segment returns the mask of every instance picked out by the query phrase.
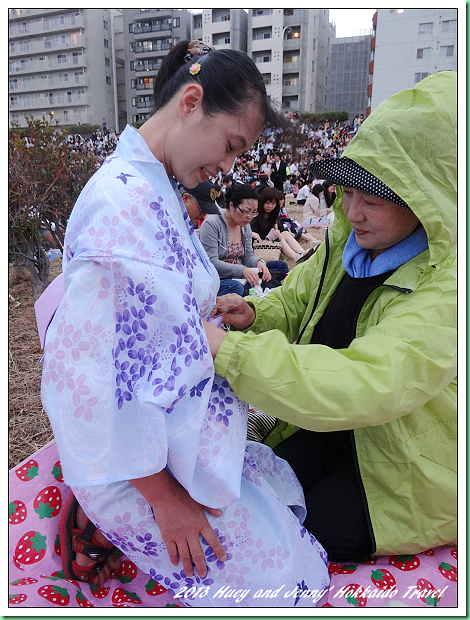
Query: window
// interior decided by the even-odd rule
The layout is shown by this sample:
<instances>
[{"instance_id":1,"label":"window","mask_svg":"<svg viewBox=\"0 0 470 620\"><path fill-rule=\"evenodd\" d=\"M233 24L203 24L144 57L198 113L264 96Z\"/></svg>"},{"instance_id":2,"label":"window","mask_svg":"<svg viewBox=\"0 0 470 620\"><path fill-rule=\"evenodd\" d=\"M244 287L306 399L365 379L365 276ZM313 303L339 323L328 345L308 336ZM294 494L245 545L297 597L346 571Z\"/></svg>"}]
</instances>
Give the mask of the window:
<instances>
[{"instance_id":1,"label":"window","mask_svg":"<svg viewBox=\"0 0 470 620\"><path fill-rule=\"evenodd\" d=\"M106 77L106 83L107 85L111 85L111 77L107 76Z\"/></svg>"},{"instance_id":2,"label":"window","mask_svg":"<svg viewBox=\"0 0 470 620\"><path fill-rule=\"evenodd\" d=\"M298 78L292 78L288 79L285 79L284 81L284 85L287 86L297 86L298 84Z\"/></svg>"},{"instance_id":3,"label":"window","mask_svg":"<svg viewBox=\"0 0 470 620\"><path fill-rule=\"evenodd\" d=\"M419 82L423 79L429 75L429 73L427 72L423 72L419 73L415 73L415 84Z\"/></svg>"},{"instance_id":4,"label":"window","mask_svg":"<svg viewBox=\"0 0 470 620\"><path fill-rule=\"evenodd\" d=\"M108 67L110 66L110 58L106 57L105 58L105 66Z\"/></svg>"},{"instance_id":5,"label":"window","mask_svg":"<svg viewBox=\"0 0 470 620\"><path fill-rule=\"evenodd\" d=\"M59 73L59 81L62 82L68 82L68 73Z\"/></svg>"},{"instance_id":6,"label":"window","mask_svg":"<svg viewBox=\"0 0 470 620\"><path fill-rule=\"evenodd\" d=\"M67 55L65 54L58 54L57 57L57 63L60 64L66 64L67 62Z\"/></svg>"},{"instance_id":7,"label":"window","mask_svg":"<svg viewBox=\"0 0 470 620\"><path fill-rule=\"evenodd\" d=\"M255 10L254 11L254 16L258 16L271 15L272 13L272 9L257 9Z\"/></svg>"},{"instance_id":8,"label":"window","mask_svg":"<svg viewBox=\"0 0 470 620\"><path fill-rule=\"evenodd\" d=\"M312 61L312 73L314 72L315 68L315 61Z\"/></svg>"},{"instance_id":9,"label":"window","mask_svg":"<svg viewBox=\"0 0 470 620\"><path fill-rule=\"evenodd\" d=\"M10 90L13 90L18 89L18 81L15 77L15 79L10 79L9 82L9 86Z\"/></svg>"},{"instance_id":10,"label":"window","mask_svg":"<svg viewBox=\"0 0 470 620\"><path fill-rule=\"evenodd\" d=\"M269 73L264 73L263 75L262 73L263 80L265 85L267 85L271 84L271 74Z\"/></svg>"},{"instance_id":11,"label":"window","mask_svg":"<svg viewBox=\"0 0 470 620\"><path fill-rule=\"evenodd\" d=\"M442 23L441 31L444 32L456 31L457 27L457 20L443 20Z\"/></svg>"},{"instance_id":12,"label":"window","mask_svg":"<svg viewBox=\"0 0 470 620\"><path fill-rule=\"evenodd\" d=\"M419 30L418 34L420 35L427 34L432 34L433 30L433 22L429 22L425 23L420 23L419 26Z\"/></svg>"},{"instance_id":13,"label":"window","mask_svg":"<svg viewBox=\"0 0 470 620\"><path fill-rule=\"evenodd\" d=\"M180 17L177 17L173 18L173 27L175 28L180 27Z\"/></svg>"},{"instance_id":14,"label":"window","mask_svg":"<svg viewBox=\"0 0 470 620\"><path fill-rule=\"evenodd\" d=\"M173 37L173 46L176 46L180 41L180 37Z\"/></svg>"},{"instance_id":15,"label":"window","mask_svg":"<svg viewBox=\"0 0 470 620\"><path fill-rule=\"evenodd\" d=\"M108 21L104 20L103 21L103 28L106 30L108 30Z\"/></svg>"},{"instance_id":16,"label":"window","mask_svg":"<svg viewBox=\"0 0 470 620\"><path fill-rule=\"evenodd\" d=\"M82 52L73 52L72 56L73 58L73 64L78 64L79 60L79 57L82 56Z\"/></svg>"},{"instance_id":17,"label":"window","mask_svg":"<svg viewBox=\"0 0 470 620\"><path fill-rule=\"evenodd\" d=\"M298 61L299 57L297 53L296 55L287 56L284 58L284 62L287 63L299 62Z\"/></svg>"},{"instance_id":18,"label":"window","mask_svg":"<svg viewBox=\"0 0 470 620\"><path fill-rule=\"evenodd\" d=\"M454 45L448 45L446 46L440 46L439 55L441 57L453 57L454 53Z\"/></svg>"},{"instance_id":19,"label":"window","mask_svg":"<svg viewBox=\"0 0 470 620\"><path fill-rule=\"evenodd\" d=\"M317 49L316 48L316 39L313 39L313 50Z\"/></svg>"},{"instance_id":20,"label":"window","mask_svg":"<svg viewBox=\"0 0 470 620\"><path fill-rule=\"evenodd\" d=\"M104 46L105 48L109 48L109 41L108 39L104 39Z\"/></svg>"},{"instance_id":21,"label":"window","mask_svg":"<svg viewBox=\"0 0 470 620\"><path fill-rule=\"evenodd\" d=\"M429 59L431 56L431 47L427 47L425 48L418 48L417 50L417 54L416 58L419 59Z\"/></svg>"}]
</instances>

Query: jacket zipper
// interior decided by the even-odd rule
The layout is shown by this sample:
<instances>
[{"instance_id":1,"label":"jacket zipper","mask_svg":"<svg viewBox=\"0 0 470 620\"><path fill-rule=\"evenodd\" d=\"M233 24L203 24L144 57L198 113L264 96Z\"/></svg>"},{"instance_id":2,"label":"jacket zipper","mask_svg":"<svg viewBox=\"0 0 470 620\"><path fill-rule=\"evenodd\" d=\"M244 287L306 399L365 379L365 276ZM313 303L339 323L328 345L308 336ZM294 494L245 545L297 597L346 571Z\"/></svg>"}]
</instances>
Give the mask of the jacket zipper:
<instances>
[{"instance_id":1,"label":"jacket zipper","mask_svg":"<svg viewBox=\"0 0 470 620\"><path fill-rule=\"evenodd\" d=\"M329 257L329 246L328 231L326 228L325 235L325 246L326 248L324 265L323 268L316 296L310 316L300 333L297 339L299 343L317 307L322 288L325 280L328 263Z\"/></svg>"},{"instance_id":2,"label":"jacket zipper","mask_svg":"<svg viewBox=\"0 0 470 620\"><path fill-rule=\"evenodd\" d=\"M350 430L350 432L355 469L360 489L362 499L372 547L369 555L364 559L369 560L376 549L376 543L369 511L367 499L360 471L355 441L354 430ZM401 287L395 285L385 284L380 284L369 293L369 297L372 292L381 286L391 288L405 294L413 293L413 289ZM353 340L356 336L357 322L361 311L367 300L366 299L356 314L353 328L354 332L352 335Z\"/></svg>"}]
</instances>

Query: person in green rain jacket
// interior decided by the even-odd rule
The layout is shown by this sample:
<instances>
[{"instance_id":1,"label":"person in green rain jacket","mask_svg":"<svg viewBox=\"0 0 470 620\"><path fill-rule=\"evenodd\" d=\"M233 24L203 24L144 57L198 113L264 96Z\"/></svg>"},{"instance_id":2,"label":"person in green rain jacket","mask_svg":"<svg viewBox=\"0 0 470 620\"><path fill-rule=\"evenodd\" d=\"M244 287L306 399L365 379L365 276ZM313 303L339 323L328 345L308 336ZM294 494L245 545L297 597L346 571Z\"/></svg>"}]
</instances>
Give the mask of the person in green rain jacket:
<instances>
[{"instance_id":1,"label":"person in green rain jacket","mask_svg":"<svg viewBox=\"0 0 470 620\"><path fill-rule=\"evenodd\" d=\"M277 418L279 422L264 441L291 464L304 488L308 512L305 524L328 551L330 560L350 560L379 555L414 554L435 546L457 542L457 359L457 249L457 81L455 72L440 72L387 99L368 117L340 159L315 161L313 175L338 183L335 216L324 243L308 261L294 267L283 285L265 297L246 300L231 295L218 299L213 315L224 314L224 322L243 330L227 332L205 324L217 373L226 378L238 396Z\"/></svg>"}]
</instances>

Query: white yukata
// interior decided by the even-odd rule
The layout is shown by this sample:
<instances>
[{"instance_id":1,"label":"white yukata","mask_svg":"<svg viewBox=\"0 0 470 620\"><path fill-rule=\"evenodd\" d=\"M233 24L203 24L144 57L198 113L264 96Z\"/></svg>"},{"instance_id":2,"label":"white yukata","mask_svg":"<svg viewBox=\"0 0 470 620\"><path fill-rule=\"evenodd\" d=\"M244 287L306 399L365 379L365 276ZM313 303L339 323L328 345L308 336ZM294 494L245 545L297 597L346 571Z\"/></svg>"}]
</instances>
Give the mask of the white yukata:
<instances>
[{"instance_id":1,"label":"white yukata","mask_svg":"<svg viewBox=\"0 0 470 620\"><path fill-rule=\"evenodd\" d=\"M65 295L47 330L41 395L54 431L66 483L70 485L89 519L135 564L193 607L254 606L316 606L315 592L320 593L329 583L325 550L301 524L306 514L302 489L289 465L264 445L246 441L247 405L237 398L226 381L214 374L213 363L201 318L210 315L220 282L194 231L175 185L136 130L128 126L121 136L116 151L109 156L81 193L72 213L66 232L63 265ZM227 562L219 562L205 540L201 539L208 569L206 578L186 577L181 564L172 566L150 506L127 480L148 476L166 467L198 503L223 510L223 517L207 517L227 552ZM260 597L260 590L271 592L271 598Z\"/></svg>"}]
</instances>

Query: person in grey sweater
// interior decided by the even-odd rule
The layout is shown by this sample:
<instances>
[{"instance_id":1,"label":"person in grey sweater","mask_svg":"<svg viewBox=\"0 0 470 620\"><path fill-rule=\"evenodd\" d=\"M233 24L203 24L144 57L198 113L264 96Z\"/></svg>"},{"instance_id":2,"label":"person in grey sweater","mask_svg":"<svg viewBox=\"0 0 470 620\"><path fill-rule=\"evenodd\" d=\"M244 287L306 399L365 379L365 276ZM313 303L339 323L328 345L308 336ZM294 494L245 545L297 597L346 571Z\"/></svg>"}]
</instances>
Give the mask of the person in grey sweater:
<instances>
[{"instance_id":1,"label":"person in grey sweater","mask_svg":"<svg viewBox=\"0 0 470 620\"><path fill-rule=\"evenodd\" d=\"M250 288L259 283L259 276L266 282L270 282L272 278L271 270L278 281L282 280L288 272L287 264L281 261L271 261L267 263L262 259L258 259L253 253L251 228L249 223L257 213L258 198L256 192L250 185L242 184L234 184L232 188L228 189L226 194L227 208L219 214L208 215L200 228L199 238L211 261L218 273L221 280L218 296L234 292L242 296L246 296ZM246 280L245 286L240 282L241 278Z\"/></svg>"}]
</instances>

